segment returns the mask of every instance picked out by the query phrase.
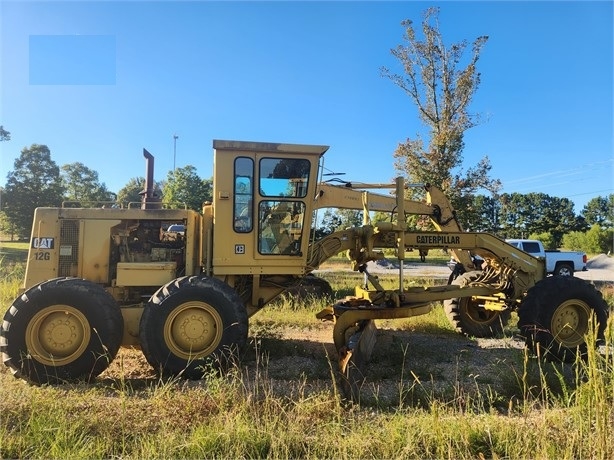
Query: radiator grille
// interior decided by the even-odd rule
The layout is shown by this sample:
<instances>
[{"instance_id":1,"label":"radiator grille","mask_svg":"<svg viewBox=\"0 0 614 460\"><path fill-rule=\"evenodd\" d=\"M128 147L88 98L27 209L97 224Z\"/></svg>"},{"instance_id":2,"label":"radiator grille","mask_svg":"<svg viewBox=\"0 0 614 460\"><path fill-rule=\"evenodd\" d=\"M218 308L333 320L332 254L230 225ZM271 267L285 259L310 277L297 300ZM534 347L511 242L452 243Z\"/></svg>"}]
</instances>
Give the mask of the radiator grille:
<instances>
[{"instance_id":1,"label":"radiator grille","mask_svg":"<svg viewBox=\"0 0 614 460\"><path fill-rule=\"evenodd\" d=\"M60 251L58 273L59 276L78 276L79 244L79 230L80 226L78 220L69 220L65 219L60 221Z\"/></svg>"}]
</instances>

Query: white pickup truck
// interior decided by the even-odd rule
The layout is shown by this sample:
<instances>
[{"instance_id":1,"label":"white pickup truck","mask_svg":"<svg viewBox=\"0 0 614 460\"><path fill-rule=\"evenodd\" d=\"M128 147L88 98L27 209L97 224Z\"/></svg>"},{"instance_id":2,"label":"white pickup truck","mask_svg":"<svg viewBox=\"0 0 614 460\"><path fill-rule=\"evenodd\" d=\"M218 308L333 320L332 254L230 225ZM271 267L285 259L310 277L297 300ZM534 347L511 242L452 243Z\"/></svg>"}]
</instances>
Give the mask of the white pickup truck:
<instances>
[{"instance_id":1,"label":"white pickup truck","mask_svg":"<svg viewBox=\"0 0 614 460\"><path fill-rule=\"evenodd\" d=\"M584 252L571 251L545 250L542 242L538 240L518 239L508 239L506 242L536 257L545 259L546 263L546 270L548 274L567 276L572 276L575 271L587 271L587 256Z\"/></svg>"}]
</instances>

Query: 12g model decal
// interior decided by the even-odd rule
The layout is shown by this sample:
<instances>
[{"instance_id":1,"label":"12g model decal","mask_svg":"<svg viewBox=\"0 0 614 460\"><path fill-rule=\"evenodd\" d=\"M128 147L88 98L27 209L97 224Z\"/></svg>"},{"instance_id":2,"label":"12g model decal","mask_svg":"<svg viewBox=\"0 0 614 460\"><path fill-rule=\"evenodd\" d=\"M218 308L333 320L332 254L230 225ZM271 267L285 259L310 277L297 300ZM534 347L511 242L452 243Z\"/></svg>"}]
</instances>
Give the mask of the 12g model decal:
<instances>
[{"instance_id":1,"label":"12g model decal","mask_svg":"<svg viewBox=\"0 0 614 460\"><path fill-rule=\"evenodd\" d=\"M36 237L32 239L32 247L36 249L53 249L54 247L54 238L46 237Z\"/></svg>"},{"instance_id":2,"label":"12g model decal","mask_svg":"<svg viewBox=\"0 0 614 460\"><path fill-rule=\"evenodd\" d=\"M32 248L40 250L36 252L35 251L34 256L35 260L47 261L51 259L51 254L48 250L54 249L54 238L48 237L36 237L32 239Z\"/></svg>"}]
</instances>

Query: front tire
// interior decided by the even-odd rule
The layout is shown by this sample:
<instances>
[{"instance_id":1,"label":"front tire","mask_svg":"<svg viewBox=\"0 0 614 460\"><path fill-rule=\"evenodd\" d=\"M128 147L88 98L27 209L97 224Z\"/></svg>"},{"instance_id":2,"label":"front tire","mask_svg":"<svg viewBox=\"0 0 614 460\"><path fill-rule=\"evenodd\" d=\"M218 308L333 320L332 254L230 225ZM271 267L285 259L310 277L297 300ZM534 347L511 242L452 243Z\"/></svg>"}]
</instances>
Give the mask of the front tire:
<instances>
[{"instance_id":1,"label":"front tire","mask_svg":"<svg viewBox=\"0 0 614 460\"><path fill-rule=\"evenodd\" d=\"M334 292L330 284L324 279L308 273L297 285L290 288L286 291L286 294L299 299L305 299L310 297L314 299L324 299L331 302L334 298Z\"/></svg>"},{"instance_id":2,"label":"front tire","mask_svg":"<svg viewBox=\"0 0 614 460\"><path fill-rule=\"evenodd\" d=\"M445 300L443 304L445 313L454 329L459 332L468 336L482 338L489 338L501 336L504 328L507 324L510 318L511 314L509 310L499 311L491 310L487 310L480 306L478 301L470 297L463 297ZM470 271L460 275L451 282L452 285L467 286L479 278L478 277L483 273L479 271Z\"/></svg>"},{"instance_id":3,"label":"front tire","mask_svg":"<svg viewBox=\"0 0 614 460\"><path fill-rule=\"evenodd\" d=\"M154 369L164 376L179 376L189 379L201 379L210 367L219 368L225 366L247 342L248 328L247 310L237 292L219 279L202 276L190 276L177 279L160 288L151 298L145 308L140 323L140 339L143 352L147 360Z\"/></svg>"},{"instance_id":4,"label":"front tire","mask_svg":"<svg viewBox=\"0 0 614 460\"><path fill-rule=\"evenodd\" d=\"M568 276L554 276L543 279L534 285L528 292L519 309L519 327L526 340L527 347L536 355L565 362L573 362L577 355L585 355L587 351L586 336L591 330L591 316L597 323L597 340L603 337L608 315L608 306L600 292L585 280Z\"/></svg>"},{"instance_id":5,"label":"front tire","mask_svg":"<svg viewBox=\"0 0 614 460\"><path fill-rule=\"evenodd\" d=\"M90 381L106 369L119 350L123 334L123 320L119 307L111 295L98 285L82 279L72 278L57 278L33 286L16 299L5 315L0 334L0 348L4 363L12 369L14 375L36 384L59 383L78 381Z\"/></svg>"}]
</instances>

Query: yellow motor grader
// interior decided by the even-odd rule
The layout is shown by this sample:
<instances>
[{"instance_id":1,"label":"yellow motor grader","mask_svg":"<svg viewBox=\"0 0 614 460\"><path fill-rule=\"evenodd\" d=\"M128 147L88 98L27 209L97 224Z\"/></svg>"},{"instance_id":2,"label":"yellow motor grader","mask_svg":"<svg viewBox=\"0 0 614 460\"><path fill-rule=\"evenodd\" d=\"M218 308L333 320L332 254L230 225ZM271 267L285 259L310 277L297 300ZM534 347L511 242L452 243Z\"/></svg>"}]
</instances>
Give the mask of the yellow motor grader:
<instances>
[{"instance_id":1,"label":"yellow motor grader","mask_svg":"<svg viewBox=\"0 0 614 460\"><path fill-rule=\"evenodd\" d=\"M165 208L153 191L153 156L144 150L147 176L141 202L84 208L39 208L35 211L23 290L6 311L0 331L0 349L3 361L17 376L37 384L91 380L107 368L121 346L140 347L147 360L160 375L200 379L210 365L223 367L247 343L249 318L279 296L313 280L312 272L330 257L346 251L354 270L364 273L366 284L357 288L354 296L337 300L317 316L334 321L333 335L346 390L355 391L362 378L361 365L368 360L375 338L374 320L425 315L441 300L452 325L463 334L486 337L500 333L512 311L518 311L520 328L530 348L567 361L583 351L593 317L602 334L609 310L599 291L578 277L546 277L544 262L487 233L463 232L449 201L437 187L425 185L425 201L405 200L405 183L401 177L392 184L323 183L320 174L326 146L214 140L213 203L204 203L201 211ZM458 262L462 274L446 286L404 288L403 261L408 250L448 249ZM315 209L333 207L365 210L363 226L338 231L319 240L311 239ZM394 249L400 264L398 289L386 289L367 271L367 263L382 258L382 249ZM408 214L428 216L437 231L409 231L407 221ZM388 213L386 221L371 222L372 210ZM377 194L369 190L392 188L395 194ZM472 255L481 256L481 267L474 267Z\"/></svg>"}]
</instances>

